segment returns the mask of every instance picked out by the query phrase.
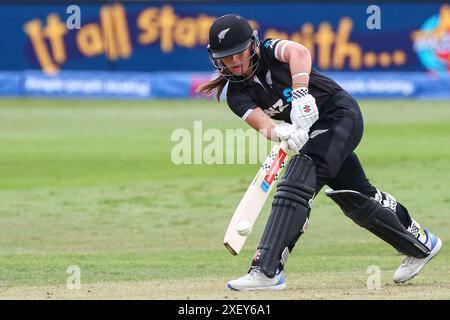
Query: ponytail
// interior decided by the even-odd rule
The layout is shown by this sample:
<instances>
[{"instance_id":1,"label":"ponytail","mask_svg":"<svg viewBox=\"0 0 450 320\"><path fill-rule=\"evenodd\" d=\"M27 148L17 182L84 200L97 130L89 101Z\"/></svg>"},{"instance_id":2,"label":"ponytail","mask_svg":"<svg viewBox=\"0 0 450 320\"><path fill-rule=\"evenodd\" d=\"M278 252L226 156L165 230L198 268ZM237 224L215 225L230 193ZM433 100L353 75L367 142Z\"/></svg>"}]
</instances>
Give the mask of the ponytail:
<instances>
[{"instance_id":1,"label":"ponytail","mask_svg":"<svg viewBox=\"0 0 450 320\"><path fill-rule=\"evenodd\" d=\"M217 101L220 101L220 97L222 92L224 88L227 83L227 81L223 76L219 74L216 78L207 83L200 86L195 90L196 93L200 93L206 96L210 96L211 95L215 92Z\"/></svg>"}]
</instances>

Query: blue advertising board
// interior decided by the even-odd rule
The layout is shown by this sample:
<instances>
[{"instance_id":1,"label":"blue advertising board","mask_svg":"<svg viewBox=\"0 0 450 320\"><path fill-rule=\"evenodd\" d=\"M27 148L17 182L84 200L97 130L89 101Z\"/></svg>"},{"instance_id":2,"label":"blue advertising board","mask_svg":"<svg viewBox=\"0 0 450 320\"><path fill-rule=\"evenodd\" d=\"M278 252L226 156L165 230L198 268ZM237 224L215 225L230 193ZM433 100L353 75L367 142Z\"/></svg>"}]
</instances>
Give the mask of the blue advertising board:
<instances>
[{"instance_id":1,"label":"blue advertising board","mask_svg":"<svg viewBox=\"0 0 450 320\"><path fill-rule=\"evenodd\" d=\"M413 72L411 79L431 79L440 83L443 94L448 93L450 30L450 5L443 3L381 3L376 6L362 3L346 2L342 3L328 2L321 3L267 2L260 3L240 2L132 2L88 3L84 2L77 4L79 16L73 17L77 11L68 10L68 3L0 3L0 10L0 77L0 94L13 94L13 85L20 83L21 87L16 92L27 92L26 80L33 73L45 82L46 77L55 77L63 82L71 76L92 78L94 71L98 71L97 78L111 77L144 79L147 75L154 77L156 73L167 76L174 71L170 81L160 80L170 85L175 77L189 83L188 97L192 95L192 89L199 77L205 79L205 74L192 77L193 72L213 72L206 51L209 27L216 17L229 13L237 13L247 18L258 31L261 38L284 38L300 42L310 50L315 67L325 72L348 72L344 77L362 77L377 73L377 77L393 72L390 77L407 77L408 73ZM11 83L5 84L5 72L15 76ZM180 97L176 91L167 89L168 97ZM374 96L384 96L382 90ZM79 25L72 24L78 18Z\"/></svg>"}]
</instances>

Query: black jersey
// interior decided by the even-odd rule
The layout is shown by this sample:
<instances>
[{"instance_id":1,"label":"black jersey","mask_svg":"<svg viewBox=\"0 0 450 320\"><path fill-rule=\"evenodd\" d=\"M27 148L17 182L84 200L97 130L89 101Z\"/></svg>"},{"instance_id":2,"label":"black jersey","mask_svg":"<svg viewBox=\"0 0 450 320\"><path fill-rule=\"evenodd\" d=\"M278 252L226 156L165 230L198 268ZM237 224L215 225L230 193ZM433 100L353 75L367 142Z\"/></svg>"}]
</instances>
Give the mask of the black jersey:
<instances>
[{"instance_id":1,"label":"black jersey","mask_svg":"<svg viewBox=\"0 0 450 320\"><path fill-rule=\"evenodd\" d=\"M280 120L291 123L290 116L292 98L291 97L292 78L289 65L278 60L275 55L275 50L281 39L265 39L260 47L260 60L256 71L250 80L239 83L229 82L227 93L227 101L229 106L234 113L245 120L254 108L259 107L268 115L273 119ZM327 100L338 92L345 92L337 83L312 68L311 70L308 89L310 94L315 98L319 110L319 114L323 113L327 107Z\"/></svg>"}]
</instances>

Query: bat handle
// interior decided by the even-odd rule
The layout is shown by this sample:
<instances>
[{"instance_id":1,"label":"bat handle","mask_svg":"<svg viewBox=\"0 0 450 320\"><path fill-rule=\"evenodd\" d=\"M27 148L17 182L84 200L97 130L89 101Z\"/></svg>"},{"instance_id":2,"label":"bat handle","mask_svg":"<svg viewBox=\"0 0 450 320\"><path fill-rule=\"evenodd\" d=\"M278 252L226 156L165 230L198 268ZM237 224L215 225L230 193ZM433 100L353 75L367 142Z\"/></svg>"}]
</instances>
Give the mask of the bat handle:
<instances>
[{"instance_id":1,"label":"bat handle","mask_svg":"<svg viewBox=\"0 0 450 320\"><path fill-rule=\"evenodd\" d=\"M284 150L283 151L287 152L288 150L288 144L287 140L282 140L280 143L280 148Z\"/></svg>"},{"instance_id":2,"label":"bat handle","mask_svg":"<svg viewBox=\"0 0 450 320\"><path fill-rule=\"evenodd\" d=\"M280 148L282 148L286 153L288 150L288 144L287 140L282 140L280 143ZM296 128L298 127L294 124L292 124L294 128L298 129Z\"/></svg>"}]
</instances>

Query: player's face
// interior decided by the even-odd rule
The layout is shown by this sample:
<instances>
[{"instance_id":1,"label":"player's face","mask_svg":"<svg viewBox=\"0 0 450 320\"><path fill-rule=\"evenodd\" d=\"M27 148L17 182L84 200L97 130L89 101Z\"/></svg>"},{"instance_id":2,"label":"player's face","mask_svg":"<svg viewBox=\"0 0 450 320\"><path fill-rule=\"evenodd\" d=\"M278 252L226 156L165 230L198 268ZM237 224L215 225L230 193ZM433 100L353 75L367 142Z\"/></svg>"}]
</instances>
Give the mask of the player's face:
<instances>
[{"instance_id":1,"label":"player's face","mask_svg":"<svg viewBox=\"0 0 450 320\"><path fill-rule=\"evenodd\" d=\"M250 55L251 57L251 52L250 47L242 52L239 53L231 56L225 57L221 59L222 61L225 65L233 74L238 76L243 75L249 70L251 62Z\"/></svg>"}]
</instances>

